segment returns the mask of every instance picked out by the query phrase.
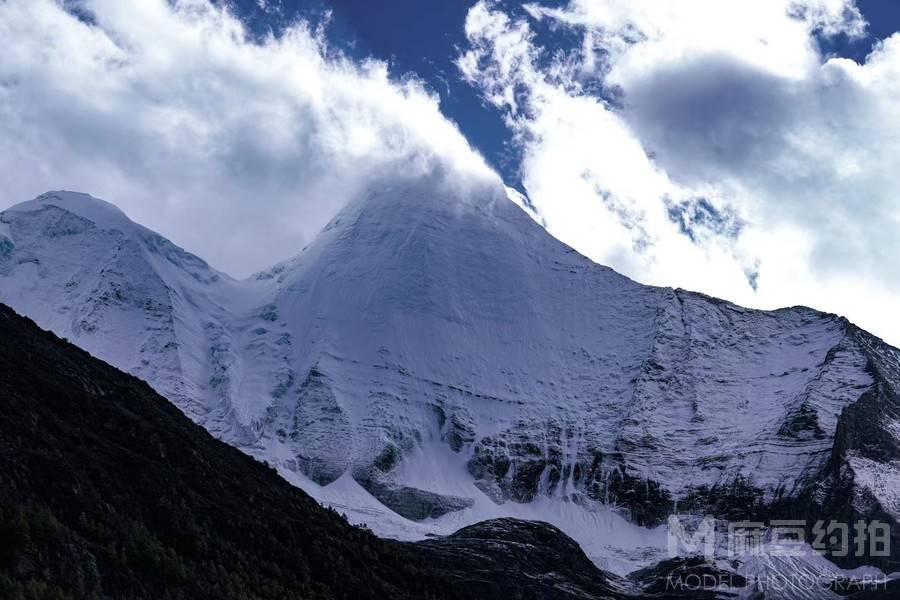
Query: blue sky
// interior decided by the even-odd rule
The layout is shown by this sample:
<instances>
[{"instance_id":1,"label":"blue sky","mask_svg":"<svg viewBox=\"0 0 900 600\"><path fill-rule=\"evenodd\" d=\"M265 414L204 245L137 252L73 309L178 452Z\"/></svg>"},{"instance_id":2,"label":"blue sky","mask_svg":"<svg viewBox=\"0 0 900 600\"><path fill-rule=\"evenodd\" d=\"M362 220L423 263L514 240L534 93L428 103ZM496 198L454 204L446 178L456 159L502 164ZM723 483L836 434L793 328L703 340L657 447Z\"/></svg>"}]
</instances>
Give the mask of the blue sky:
<instances>
[{"instance_id":1,"label":"blue sky","mask_svg":"<svg viewBox=\"0 0 900 600\"><path fill-rule=\"evenodd\" d=\"M297 253L341 207L381 186L415 178L454 183L462 196L482 184L511 186L525 195L510 195L553 235L582 253L643 283L693 289L760 309L802 304L845 315L897 344L900 336L895 307L900 303L900 168L900 6L883 0L690 0L534 0L525 4L508 0L265 0L8 0L0 3L0 39L10 40L0 60L0 187L6 207L54 188L85 191L116 203L135 219L235 276L246 276Z\"/></svg>"}]
</instances>

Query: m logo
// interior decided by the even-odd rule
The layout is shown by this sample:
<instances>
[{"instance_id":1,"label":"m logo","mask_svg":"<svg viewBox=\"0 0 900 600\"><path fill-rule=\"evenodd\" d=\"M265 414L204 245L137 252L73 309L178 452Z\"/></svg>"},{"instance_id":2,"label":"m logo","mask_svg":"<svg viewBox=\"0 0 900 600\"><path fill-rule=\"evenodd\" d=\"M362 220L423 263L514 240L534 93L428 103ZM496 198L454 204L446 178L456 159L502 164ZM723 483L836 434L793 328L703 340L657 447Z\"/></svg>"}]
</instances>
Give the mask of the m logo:
<instances>
[{"instance_id":1,"label":"m logo","mask_svg":"<svg viewBox=\"0 0 900 600\"><path fill-rule=\"evenodd\" d=\"M708 559L715 559L716 538L715 519L711 516L707 516L700 520L696 517L670 515L668 521L667 549L670 558L682 556L702 555Z\"/></svg>"}]
</instances>

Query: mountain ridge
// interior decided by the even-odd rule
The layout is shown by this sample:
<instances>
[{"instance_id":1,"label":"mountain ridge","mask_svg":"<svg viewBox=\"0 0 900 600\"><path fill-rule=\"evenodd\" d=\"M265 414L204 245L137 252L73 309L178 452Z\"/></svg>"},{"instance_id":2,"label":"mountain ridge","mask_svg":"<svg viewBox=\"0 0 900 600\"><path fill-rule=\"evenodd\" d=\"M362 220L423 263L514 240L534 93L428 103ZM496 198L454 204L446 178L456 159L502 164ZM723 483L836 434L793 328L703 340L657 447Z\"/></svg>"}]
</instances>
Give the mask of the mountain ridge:
<instances>
[{"instance_id":1,"label":"mountain ridge","mask_svg":"<svg viewBox=\"0 0 900 600\"><path fill-rule=\"evenodd\" d=\"M896 350L867 334L854 335L847 320L804 307L768 311L746 309L701 294L638 284L587 259L551 237L497 188L461 200L425 184L383 189L346 208L297 256L243 281L182 274L178 264L157 254L125 274L113 268L122 297L87 292L100 328L93 332L71 326L80 308L62 305L67 282L98 276L87 260L73 276L59 257L77 254L88 237L99 249L107 234L76 230L70 247L40 232L47 219L32 212L3 211L5 231L0 255L0 297L76 343L105 351L113 363L148 381L218 437L270 462L287 478L325 501L354 509L353 518L367 522L380 534L411 538L446 532L490 516L536 516L562 527L599 563L624 572L647 564L615 557L623 550L589 538L577 523L595 518L623 533L628 557L640 554L634 544L660 545L653 528L678 508L748 517L764 507L817 502L812 488L822 474L845 472L838 479L863 514L894 506L895 498L867 482L873 470L894 473L893 421L869 415L886 432L881 453L866 453L852 440L835 458L835 441L842 415L869 391L891 406L897 401L892 386L878 384L867 364L880 360L889 381L899 372ZM166 298L145 309L156 292L141 283L156 278L166 282ZM117 336L148 331L142 348L114 343Z\"/></svg>"}]
</instances>

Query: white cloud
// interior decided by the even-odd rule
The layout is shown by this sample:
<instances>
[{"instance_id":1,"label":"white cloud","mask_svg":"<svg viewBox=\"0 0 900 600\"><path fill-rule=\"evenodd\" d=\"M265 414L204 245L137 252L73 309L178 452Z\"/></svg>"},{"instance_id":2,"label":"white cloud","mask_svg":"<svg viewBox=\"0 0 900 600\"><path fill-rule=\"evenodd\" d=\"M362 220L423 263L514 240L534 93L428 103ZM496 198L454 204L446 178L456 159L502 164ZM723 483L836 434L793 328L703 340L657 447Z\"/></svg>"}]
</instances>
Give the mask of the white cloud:
<instances>
[{"instance_id":1,"label":"white cloud","mask_svg":"<svg viewBox=\"0 0 900 600\"><path fill-rule=\"evenodd\" d=\"M132 217L232 273L243 275L295 254L342 204L384 179L446 173L445 181L471 181L495 177L451 122L441 116L436 97L414 79L393 80L382 61L353 62L327 47L323 33L298 22L282 36L254 42L236 17L204 0L182 0L173 6L165 0L84 0L64 3L88 18L78 18L54 0L7 0L0 3L0 37L5 43L0 59L0 204L10 205L51 189L76 189L115 201Z\"/></svg>"},{"instance_id":2,"label":"white cloud","mask_svg":"<svg viewBox=\"0 0 900 600\"><path fill-rule=\"evenodd\" d=\"M705 0L673 4L664 0L573 0L562 9L529 4L521 17L483 0L470 10L466 25L469 46L457 61L463 75L504 113L523 150L522 178L530 199L551 232L588 255L644 282L692 288L761 308L801 304L841 313L898 344L900 324L890 311L900 300L899 240L900 151L900 34L883 42L861 66L849 60L821 57L815 35L862 35L866 24L852 2L833 0L724 2ZM560 40L571 40L573 32L579 41L560 51Z\"/></svg>"}]
</instances>

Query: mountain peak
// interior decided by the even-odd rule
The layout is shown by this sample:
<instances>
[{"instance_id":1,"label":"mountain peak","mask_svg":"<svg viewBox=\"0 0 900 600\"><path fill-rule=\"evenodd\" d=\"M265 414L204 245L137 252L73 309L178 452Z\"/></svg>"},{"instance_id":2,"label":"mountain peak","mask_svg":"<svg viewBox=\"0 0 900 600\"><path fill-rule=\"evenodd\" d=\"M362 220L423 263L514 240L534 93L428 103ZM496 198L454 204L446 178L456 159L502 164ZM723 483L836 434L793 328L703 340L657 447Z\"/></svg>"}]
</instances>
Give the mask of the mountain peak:
<instances>
[{"instance_id":1,"label":"mountain peak","mask_svg":"<svg viewBox=\"0 0 900 600\"><path fill-rule=\"evenodd\" d=\"M31 200L17 204L5 210L3 214L33 212L50 207L55 207L76 215L89 221L103 229L116 229L124 231L138 226L126 216L124 212L113 204L97 198L89 194L62 190L45 192Z\"/></svg>"}]
</instances>

